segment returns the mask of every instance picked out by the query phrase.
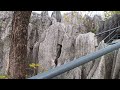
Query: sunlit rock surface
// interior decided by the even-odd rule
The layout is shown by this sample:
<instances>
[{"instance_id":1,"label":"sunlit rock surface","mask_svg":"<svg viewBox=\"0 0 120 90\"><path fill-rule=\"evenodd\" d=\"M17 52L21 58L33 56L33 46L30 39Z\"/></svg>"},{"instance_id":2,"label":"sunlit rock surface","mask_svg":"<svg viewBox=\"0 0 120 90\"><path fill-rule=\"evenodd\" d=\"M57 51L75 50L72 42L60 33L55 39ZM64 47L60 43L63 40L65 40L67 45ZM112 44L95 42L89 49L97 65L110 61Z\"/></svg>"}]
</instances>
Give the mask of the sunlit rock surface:
<instances>
[{"instance_id":1,"label":"sunlit rock surface","mask_svg":"<svg viewBox=\"0 0 120 90\"><path fill-rule=\"evenodd\" d=\"M107 23L111 21L107 20L105 25L104 22L102 23L101 19L98 15L92 18L86 16L86 18L90 18L88 20L89 23L84 22L79 14L75 12L73 13L68 13L66 16L62 17L60 12L54 11L51 17L49 16L47 11L42 11L42 14L32 13L29 25L28 30L27 59L29 63L37 63L41 66L38 67L38 72L36 73L47 71L45 70L51 69L57 67L66 63L77 59L88 54L98 50L106 47L108 45L103 41L100 43L97 42L97 39L94 33L92 33L91 29L98 29L98 27L100 32L103 27L105 31L108 27L113 23L114 23L118 21L119 16L117 15L118 18L114 18L109 26ZM116 50L93 61L87 63L67 72L56 77L54 78L61 79L119 79L120 77L120 54L120 50ZM10 40L10 36L12 28L11 26L13 12L7 11L0 11L0 74L7 74L7 73L9 66L9 60ZM31 76L34 76L33 71L30 71ZM103 25L104 27L101 26Z\"/></svg>"}]
</instances>

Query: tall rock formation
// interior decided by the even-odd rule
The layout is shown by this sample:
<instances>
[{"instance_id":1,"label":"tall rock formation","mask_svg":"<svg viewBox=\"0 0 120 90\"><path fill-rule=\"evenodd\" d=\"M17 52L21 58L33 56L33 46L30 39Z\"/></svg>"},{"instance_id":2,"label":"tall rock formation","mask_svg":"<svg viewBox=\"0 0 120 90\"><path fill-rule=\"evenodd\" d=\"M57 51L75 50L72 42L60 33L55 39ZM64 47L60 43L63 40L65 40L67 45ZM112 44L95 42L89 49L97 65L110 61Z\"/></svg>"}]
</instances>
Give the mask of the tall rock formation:
<instances>
[{"instance_id":1,"label":"tall rock formation","mask_svg":"<svg viewBox=\"0 0 120 90\"><path fill-rule=\"evenodd\" d=\"M109 20L105 21L101 21L101 17L96 16L92 18L87 17L91 20L88 21L90 26L87 25L84 21L79 13L75 12L69 13L62 17L60 16L60 12L58 11L53 12L52 16L51 17L49 16L47 11L42 11L42 14L32 13L29 25L28 32L28 37L27 54L29 64L33 63L37 63L40 65L37 70L36 73L43 72L49 69L57 67L66 63L77 59L88 54L103 48L107 46L107 44L102 41L101 43L97 43L97 38L96 38L94 33L90 32L92 31L87 28L99 29L98 33L99 31L100 33L103 29L106 30L113 27L112 24L117 22L119 18L119 15L114 16L114 19ZM112 79L116 79L120 78L119 73L120 61L119 56L120 50L116 50L93 61L87 63L67 72L56 77L54 78L61 79ZM13 12L7 11L1 11L0 14L0 66L0 74L7 74L7 72L9 64L9 55L10 43L9 36L11 33L11 26L12 16ZM27 69L30 73L29 77L30 77L36 74L34 74L34 70L30 68Z\"/></svg>"},{"instance_id":2,"label":"tall rock formation","mask_svg":"<svg viewBox=\"0 0 120 90\"><path fill-rule=\"evenodd\" d=\"M50 16L55 18L57 22L61 22L62 16L60 11L53 11L52 15Z\"/></svg>"}]
</instances>

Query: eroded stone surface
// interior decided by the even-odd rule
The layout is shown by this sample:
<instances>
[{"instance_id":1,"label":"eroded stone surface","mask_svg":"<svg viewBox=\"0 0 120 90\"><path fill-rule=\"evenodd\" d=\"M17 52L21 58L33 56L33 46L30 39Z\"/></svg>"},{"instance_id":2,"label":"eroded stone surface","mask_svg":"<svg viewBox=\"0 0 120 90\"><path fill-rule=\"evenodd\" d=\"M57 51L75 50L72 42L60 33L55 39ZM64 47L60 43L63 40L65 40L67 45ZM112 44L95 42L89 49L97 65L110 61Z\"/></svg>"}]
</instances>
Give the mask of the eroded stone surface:
<instances>
[{"instance_id":1,"label":"eroded stone surface","mask_svg":"<svg viewBox=\"0 0 120 90\"><path fill-rule=\"evenodd\" d=\"M32 13L29 25L28 32L28 41L27 50L28 59L29 63L39 63L40 67L38 68L38 72L43 72L47 70L47 69L54 68L76 59L93 52L103 48L107 46L106 45L103 40L102 42L98 44L94 33L92 33L87 29L95 28L95 29L99 28L98 24L104 25L107 27L99 27L102 28L107 29L112 23L116 22L118 21L116 21L119 17L112 20L106 21L106 24L102 23L100 23L101 18L96 16L92 19L88 17L87 17L91 23L89 27L87 25L81 18L81 16L77 13L72 13L67 15L68 19L68 21L66 17L58 17L56 16L56 12L54 12L52 17L49 16L47 11L44 11L40 14ZM113 78L111 79L116 79L120 78L120 69L120 63L119 58L120 50L117 50L101 57L94 61L89 62L65 73L54 78L61 79L108 79ZM9 65L9 60L10 40L11 29L12 16L13 12L4 11L0 11L0 21L1 19L0 26L0 74L7 74L7 72ZM95 26L97 27L91 27L94 26L92 23L96 23ZM107 22L111 22L108 26ZM33 75L33 71L32 70L31 75Z\"/></svg>"}]
</instances>

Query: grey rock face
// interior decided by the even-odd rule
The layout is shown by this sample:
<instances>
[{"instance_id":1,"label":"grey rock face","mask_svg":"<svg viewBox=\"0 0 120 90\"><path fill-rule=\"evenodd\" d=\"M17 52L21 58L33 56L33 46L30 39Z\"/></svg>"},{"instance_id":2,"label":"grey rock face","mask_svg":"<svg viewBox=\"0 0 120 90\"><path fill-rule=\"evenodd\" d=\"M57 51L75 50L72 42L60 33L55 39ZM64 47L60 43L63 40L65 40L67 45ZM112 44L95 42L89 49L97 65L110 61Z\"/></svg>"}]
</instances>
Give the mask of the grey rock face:
<instances>
[{"instance_id":1,"label":"grey rock face","mask_svg":"<svg viewBox=\"0 0 120 90\"><path fill-rule=\"evenodd\" d=\"M100 23L101 24L103 20L102 20L101 16L97 15L96 15L93 17L94 29L97 30L96 33L100 27Z\"/></svg>"},{"instance_id":2,"label":"grey rock face","mask_svg":"<svg viewBox=\"0 0 120 90\"><path fill-rule=\"evenodd\" d=\"M1 72L3 61L2 62L3 59L3 43L1 39L0 41L0 70Z\"/></svg>"},{"instance_id":3,"label":"grey rock face","mask_svg":"<svg viewBox=\"0 0 120 90\"><path fill-rule=\"evenodd\" d=\"M89 33L85 34L80 34L75 38L74 39L71 37L64 42L64 41L66 38L64 37L62 46L62 50L60 58L57 60L60 62L58 62L61 66L61 64L65 64L67 62L74 60L78 58L80 58L80 57L95 51L96 42L97 42L95 38L93 33ZM86 77L88 74L93 65L93 62L88 62L90 63L87 63L81 66L67 72L61 75L60 75L57 77L55 78L64 79L81 79L86 78ZM66 46L66 42L67 40L68 44ZM70 43L68 42L71 41ZM70 39L71 38L73 39Z\"/></svg>"},{"instance_id":4,"label":"grey rock face","mask_svg":"<svg viewBox=\"0 0 120 90\"><path fill-rule=\"evenodd\" d=\"M94 33L91 33L87 26L81 18L81 16L77 13L71 13L67 15L69 19L67 22L64 16L62 19L59 15L57 11L56 10L50 18L47 11L44 11L40 14L32 13L29 25L28 32L28 37L27 54L28 62L31 63L39 63L40 65L38 68L38 72L43 72L49 69L57 67L71 61L98 50L107 46L102 40L102 42L98 44ZM61 79L112 79L116 79L120 78L120 63L119 59L120 50L115 51L101 57L94 61L89 62L85 64L67 72L56 77L54 78ZM0 14L0 21L1 19L0 26L0 74L7 74L7 72L9 65L9 60L10 40L11 29L12 16L13 12L1 11ZM119 16L118 14L114 20L109 20L102 23L100 23L101 18L97 16L95 16L95 17L90 19L90 22L94 23L95 25L90 24L89 29L93 26L93 28L97 28L100 26L104 26L100 28L105 30L110 27L110 28L114 26L110 26L110 25L117 22ZM33 71L31 71L30 76L34 76ZM98 25L99 26L95 27L94 26ZM108 24L109 21L111 24Z\"/></svg>"},{"instance_id":5,"label":"grey rock face","mask_svg":"<svg viewBox=\"0 0 120 90\"><path fill-rule=\"evenodd\" d=\"M52 21L50 17L48 16L48 12L46 11L42 11L42 13L40 14L33 13L31 16L31 17L28 30L28 45L27 46L28 50L27 54L28 52L27 56L28 54L28 60L30 64L33 63L38 63L39 62L38 59L39 44L44 40L46 33L46 29L49 28L49 27L52 23ZM33 69L31 72L32 75L33 71Z\"/></svg>"},{"instance_id":6,"label":"grey rock face","mask_svg":"<svg viewBox=\"0 0 120 90\"><path fill-rule=\"evenodd\" d=\"M69 12L71 13L64 14L62 19L62 23L64 23L66 25L70 25L74 28L78 29L81 33L86 33L86 27L84 26L82 16L77 12Z\"/></svg>"},{"instance_id":7,"label":"grey rock face","mask_svg":"<svg viewBox=\"0 0 120 90\"><path fill-rule=\"evenodd\" d=\"M119 71L120 67L120 58L119 60L120 49L117 50L113 52L114 57L113 58L113 62L111 74L111 78L114 79L119 79L120 78L119 73L120 75L120 69ZM115 41L119 42L120 40L117 40L112 42L117 42Z\"/></svg>"},{"instance_id":8,"label":"grey rock face","mask_svg":"<svg viewBox=\"0 0 120 90\"><path fill-rule=\"evenodd\" d=\"M76 42L79 42L77 44L77 48L76 46L77 53L78 51L80 52L76 54L80 56L78 57L86 55L95 51L96 49L95 45L96 46L97 45L96 38L95 38L93 33L88 33L86 34L81 35L83 34L81 34L78 38L77 36L77 40L80 40ZM86 78L93 65L93 62L92 61L87 63L83 65L82 66L82 78Z\"/></svg>"},{"instance_id":9,"label":"grey rock face","mask_svg":"<svg viewBox=\"0 0 120 90\"><path fill-rule=\"evenodd\" d=\"M117 59L119 56L119 51L117 50L115 51L114 51L99 58L95 61L93 66L90 71L87 77L87 79L119 79L119 69L120 65L119 64L119 60ZM98 48L98 50L107 46L108 45L103 42L105 41L102 41L98 47L97 50Z\"/></svg>"},{"instance_id":10,"label":"grey rock face","mask_svg":"<svg viewBox=\"0 0 120 90\"><path fill-rule=\"evenodd\" d=\"M89 62L72 70L69 71L54 78L61 79L119 79L119 68L120 66L119 61L118 57L119 59L119 51L117 50L118 51L114 51L101 57L94 61ZM75 54L73 54L75 56L72 57L70 57L70 55L72 56L72 54L67 53L62 57L62 54L66 52L65 51L63 44L62 46L63 52L61 52L61 55L59 59L58 59L60 63L62 60L62 64L66 64L64 63L71 61L70 59L67 58L72 58L74 57L74 59L71 59L73 60L80 57L81 56L87 55L87 54L96 51L94 50L98 50L107 46L108 45L104 43L104 41L101 42L97 48L95 48L96 44L97 41L93 38L95 38L93 34L93 37L92 34L81 34L76 38L76 42L75 47L76 49L75 50ZM87 38L84 36L89 37L89 39ZM66 55L67 59L64 58ZM71 47L68 49L67 49L68 51ZM82 38L83 37L85 38L84 39ZM91 46L86 46L89 45ZM85 40L83 41L81 40ZM70 50L69 52L71 52Z\"/></svg>"},{"instance_id":11,"label":"grey rock face","mask_svg":"<svg viewBox=\"0 0 120 90\"><path fill-rule=\"evenodd\" d=\"M36 45L37 42L42 41L40 40L42 36L41 35L43 32L44 31L51 25L52 21L46 12L43 11L42 14L40 14L32 13L30 20L28 31L28 46L27 44L28 52L27 50L28 59L29 63L33 63L37 62L37 58L35 58L38 53L37 51L36 53L36 49L38 46L38 44ZM0 44L1 47L0 48L1 50L0 55L2 55L0 62L0 66L3 68L0 70L3 74L7 74L7 72L9 65L9 58L10 42L10 36L12 28L11 26L12 20L12 18L13 12L7 11L1 11L0 14L0 40L1 43ZM3 56L2 54L3 51Z\"/></svg>"},{"instance_id":12,"label":"grey rock face","mask_svg":"<svg viewBox=\"0 0 120 90\"><path fill-rule=\"evenodd\" d=\"M2 62L2 66L1 73L7 74L8 66L9 68L9 62L8 64L9 60L9 56L10 44L10 40L9 36L10 38L11 28L12 16L13 12L3 11L1 11L0 14L1 14L0 19L1 17L1 41L3 46L1 50L2 53L3 51Z\"/></svg>"},{"instance_id":13,"label":"grey rock face","mask_svg":"<svg viewBox=\"0 0 120 90\"><path fill-rule=\"evenodd\" d=\"M65 14L63 17L62 22L66 24L73 25L73 27L78 28L78 31L79 29L81 33L86 33L91 32L96 33L98 30L100 26L102 20L101 16L96 15L93 17L91 17L87 15L83 16L85 17L81 16L78 12L72 12Z\"/></svg>"},{"instance_id":14,"label":"grey rock face","mask_svg":"<svg viewBox=\"0 0 120 90\"><path fill-rule=\"evenodd\" d=\"M62 16L60 11L53 11L52 15L50 16L55 18L57 22L61 22Z\"/></svg>"},{"instance_id":15,"label":"grey rock face","mask_svg":"<svg viewBox=\"0 0 120 90\"><path fill-rule=\"evenodd\" d=\"M64 31L64 27L63 25L59 23L56 23L52 25L46 30L46 35L44 39L40 44L39 47L39 51L38 56L39 64L44 68L43 71L49 69L50 68L56 67L55 66L55 61L57 57L57 53L58 53L60 47L58 46L61 45L62 39L63 39ZM39 68L39 72L41 72L42 70L43 69Z\"/></svg>"},{"instance_id":16,"label":"grey rock face","mask_svg":"<svg viewBox=\"0 0 120 90\"><path fill-rule=\"evenodd\" d=\"M87 79L104 79L105 75L105 56L103 56L94 61L93 65L87 77ZM103 40L96 49L97 50L101 49L107 46L106 45Z\"/></svg>"},{"instance_id":17,"label":"grey rock face","mask_svg":"<svg viewBox=\"0 0 120 90\"><path fill-rule=\"evenodd\" d=\"M88 32L92 31L93 27L93 21L92 17L91 17L87 15L85 15L84 18L84 22L83 22L86 28L87 32Z\"/></svg>"}]
</instances>

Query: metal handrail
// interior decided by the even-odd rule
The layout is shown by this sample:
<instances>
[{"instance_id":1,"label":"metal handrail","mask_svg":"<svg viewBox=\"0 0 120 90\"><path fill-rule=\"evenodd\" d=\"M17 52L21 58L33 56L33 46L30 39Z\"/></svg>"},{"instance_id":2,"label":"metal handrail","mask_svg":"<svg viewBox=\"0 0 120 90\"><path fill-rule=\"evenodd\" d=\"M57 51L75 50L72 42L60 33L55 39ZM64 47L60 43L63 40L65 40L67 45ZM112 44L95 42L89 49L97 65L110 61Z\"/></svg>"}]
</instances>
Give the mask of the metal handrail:
<instances>
[{"instance_id":1,"label":"metal handrail","mask_svg":"<svg viewBox=\"0 0 120 90\"><path fill-rule=\"evenodd\" d=\"M117 30L112 31L108 36L107 36L103 39L104 41L112 34Z\"/></svg>"},{"instance_id":2,"label":"metal handrail","mask_svg":"<svg viewBox=\"0 0 120 90\"><path fill-rule=\"evenodd\" d=\"M103 39L104 41L109 37L110 37L111 33L112 34L116 31L118 31L116 30L120 28L119 24L120 20L117 22L118 26L117 24L118 27L113 28L103 32L95 35L96 36L103 34L107 32L113 31L110 33L109 34L109 35L108 35ZM109 38L110 40L109 41L112 39L110 38ZM116 25L115 23L114 26ZM112 38L113 38L113 37L112 36Z\"/></svg>"},{"instance_id":3,"label":"metal handrail","mask_svg":"<svg viewBox=\"0 0 120 90\"><path fill-rule=\"evenodd\" d=\"M119 24L120 20L117 22L118 26L118 27L117 27L110 29L109 29L106 31L96 34L96 36L100 35L107 32L111 31L115 29L118 29L119 27ZM117 24L112 25L115 26Z\"/></svg>"},{"instance_id":4,"label":"metal handrail","mask_svg":"<svg viewBox=\"0 0 120 90\"><path fill-rule=\"evenodd\" d=\"M113 28L106 31L102 32L98 34L96 34L96 36L100 35L104 33L106 33L110 31L113 31L115 29L119 29L120 27L120 26Z\"/></svg>"},{"instance_id":5,"label":"metal handrail","mask_svg":"<svg viewBox=\"0 0 120 90\"><path fill-rule=\"evenodd\" d=\"M37 75L30 78L27 79L50 79L61 74L66 72L70 70L80 66L81 65L86 63L90 61L97 60L97 58L98 58L106 54L111 52L120 48L120 42L117 43L112 45L109 45L106 47L97 51L87 55L77 59L67 63L57 67L49 70L41 74L40 73Z\"/></svg>"},{"instance_id":6,"label":"metal handrail","mask_svg":"<svg viewBox=\"0 0 120 90\"><path fill-rule=\"evenodd\" d=\"M120 42L116 43L112 45L109 45L106 47L97 51L82 57L67 63L57 67L49 70L41 74L40 72L39 74L34 76L30 78L27 79L50 79L61 74L66 72L70 70L80 66L81 65L86 63L90 61L97 60L97 58L98 58L104 55L120 48ZM104 40L107 38L114 32L119 28L120 28L120 26L114 28L101 33L99 35L107 32L110 31L115 30L108 35L108 36L103 39Z\"/></svg>"},{"instance_id":7,"label":"metal handrail","mask_svg":"<svg viewBox=\"0 0 120 90\"><path fill-rule=\"evenodd\" d=\"M110 41L111 40L116 36L118 35L116 33L110 40L105 43L109 43Z\"/></svg>"}]
</instances>

